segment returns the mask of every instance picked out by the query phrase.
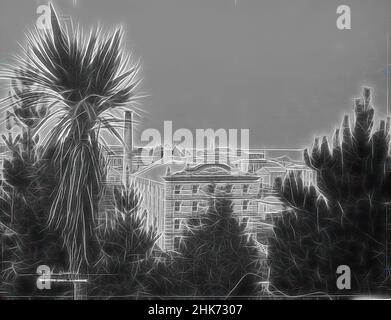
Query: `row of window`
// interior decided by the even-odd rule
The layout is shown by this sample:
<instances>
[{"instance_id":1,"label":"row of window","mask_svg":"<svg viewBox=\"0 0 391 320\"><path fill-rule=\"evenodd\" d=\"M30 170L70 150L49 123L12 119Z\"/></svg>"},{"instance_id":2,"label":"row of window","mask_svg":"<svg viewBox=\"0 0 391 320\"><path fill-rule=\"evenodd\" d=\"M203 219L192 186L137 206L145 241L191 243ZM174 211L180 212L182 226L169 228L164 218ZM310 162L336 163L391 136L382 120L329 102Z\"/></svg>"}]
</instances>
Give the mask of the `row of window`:
<instances>
[{"instance_id":1,"label":"row of window","mask_svg":"<svg viewBox=\"0 0 391 320\"><path fill-rule=\"evenodd\" d=\"M180 194L184 187L183 185L175 185L174 190L174 194ZM234 189L235 186L233 185L226 185L225 187L225 191L228 193L232 193ZM200 188L200 186L198 185L192 185L191 192L194 194L198 193ZM249 184L244 184L246 185L241 186L241 188L245 194L249 192L250 186Z\"/></svg>"},{"instance_id":2,"label":"row of window","mask_svg":"<svg viewBox=\"0 0 391 320\"><path fill-rule=\"evenodd\" d=\"M175 201L174 206L174 210L175 212L179 212L181 209L182 203L179 201ZM200 204L198 201L193 201L192 204L192 210L193 212L197 212Z\"/></svg>"},{"instance_id":3,"label":"row of window","mask_svg":"<svg viewBox=\"0 0 391 320\"><path fill-rule=\"evenodd\" d=\"M175 201L174 206L174 210L175 212L179 212L181 210L182 202L180 201ZM193 201L192 204L192 212L197 212L199 208L199 204L200 205L198 201ZM243 200L242 203L242 210L248 210L249 206L249 200Z\"/></svg>"},{"instance_id":4,"label":"row of window","mask_svg":"<svg viewBox=\"0 0 391 320\"><path fill-rule=\"evenodd\" d=\"M113 158L110 160L110 164L113 166L122 166L123 164L123 159L121 158Z\"/></svg>"}]
</instances>

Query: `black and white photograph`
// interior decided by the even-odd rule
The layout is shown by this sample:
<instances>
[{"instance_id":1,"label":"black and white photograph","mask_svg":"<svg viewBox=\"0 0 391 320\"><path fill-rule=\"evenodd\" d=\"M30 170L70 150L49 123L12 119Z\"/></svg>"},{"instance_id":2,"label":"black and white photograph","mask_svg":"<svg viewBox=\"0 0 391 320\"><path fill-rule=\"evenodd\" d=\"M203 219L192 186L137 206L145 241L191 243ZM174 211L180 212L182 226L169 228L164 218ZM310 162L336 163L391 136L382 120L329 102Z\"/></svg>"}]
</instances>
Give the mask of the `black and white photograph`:
<instances>
[{"instance_id":1,"label":"black and white photograph","mask_svg":"<svg viewBox=\"0 0 391 320\"><path fill-rule=\"evenodd\" d=\"M391 300L391 0L0 0L0 305L7 300L142 300L145 319L184 318L187 314L239 316L247 308L241 301L300 300ZM203 301L202 305L189 303L190 308L180 306L180 302Z\"/></svg>"}]
</instances>

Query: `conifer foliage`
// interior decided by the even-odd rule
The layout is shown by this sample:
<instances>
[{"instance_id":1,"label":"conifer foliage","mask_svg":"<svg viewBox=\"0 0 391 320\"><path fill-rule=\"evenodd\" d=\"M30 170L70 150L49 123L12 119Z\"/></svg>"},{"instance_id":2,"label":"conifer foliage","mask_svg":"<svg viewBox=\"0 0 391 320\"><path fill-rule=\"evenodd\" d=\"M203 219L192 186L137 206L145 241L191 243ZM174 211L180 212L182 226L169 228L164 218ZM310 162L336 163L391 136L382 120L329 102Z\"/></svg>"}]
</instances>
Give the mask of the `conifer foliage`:
<instances>
[{"instance_id":1,"label":"conifer foliage","mask_svg":"<svg viewBox=\"0 0 391 320\"><path fill-rule=\"evenodd\" d=\"M8 137L3 134L3 139L9 150L10 158L5 160L3 172L4 177L2 189L0 221L3 228L2 240L3 246L3 262L2 269L3 283L10 294L22 296L32 296L36 294L43 295L37 288L35 278L36 270L39 265L49 265L56 271L62 270L66 264L66 255L62 250L59 235L47 227L51 195L53 189L54 181L49 169L43 173L45 160L40 157L40 152L38 147L39 135L34 136L36 129L46 114L46 109L44 105L32 107L26 104L26 101L20 98L26 90L27 84L14 81L10 98L13 102L13 112L7 111L7 121ZM20 132L15 138L11 130ZM56 290L52 290L49 294L56 294ZM12 120L15 124L13 128L10 124Z\"/></svg>"},{"instance_id":2,"label":"conifer foliage","mask_svg":"<svg viewBox=\"0 0 391 320\"><path fill-rule=\"evenodd\" d=\"M354 118L352 127L348 116L344 117L341 129L335 130L331 149L326 136L321 143L316 138L311 152L305 149L304 156L307 165L315 171L317 189L313 186L304 186L301 177L290 173L281 184L280 195L286 209L282 217L277 223L275 229L276 237L271 240L269 261L271 269L271 281L273 286L286 293L295 294L322 292L347 294L336 286L338 266L345 265L351 269L351 289L348 293L367 293L384 292L385 281L386 207L391 197L391 182L389 146L390 138L390 119L381 120L378 127L374 129L374 110L371 100L370 88L364 88L363 96L355 101Z\"/></svg>"},{"instance_id":3,"label":"conifer foliage","mask_svg":"<svg viewBox=\"0 0 391 320\"><path fill-rule=\"evenodd\" d=\"M107 221L100 227L99 237L100 241L100 258L97 267L97 272L98 276L91 291L91 295L98 295L108 297L115 297L127 295L135 295L139 292L144 293L143 284L139 281L143 275L147 270L153 258L153 252L159 236L155 227L148 225L147 220L147 213L143 208L143 201L142 196L135 186L130 183L128 178L125 184L114 187L114 198L115 210L111 216L107 217Z\"/></svg>"},{"instance_id":4,"label":"conifer foliage","mask_svg":"<svg viewBox=\"0 0 391 320\"><path fill-rule=\"evenodd\" d=\"M233 203L224 192L211 185L207 191L210 198L207 212L199 212L199 217L190 219L184 232L182 241L179 248L181 256L180 263L182 263L185 280L194 288L193 294L197 296L234 296L241 295L247 296L256 295L259 290L258 283L262 280L261 273L261 254L256 242L247 231L247 224L238 222L237 217L233 213Z\"/></svg>"}]
</instances>

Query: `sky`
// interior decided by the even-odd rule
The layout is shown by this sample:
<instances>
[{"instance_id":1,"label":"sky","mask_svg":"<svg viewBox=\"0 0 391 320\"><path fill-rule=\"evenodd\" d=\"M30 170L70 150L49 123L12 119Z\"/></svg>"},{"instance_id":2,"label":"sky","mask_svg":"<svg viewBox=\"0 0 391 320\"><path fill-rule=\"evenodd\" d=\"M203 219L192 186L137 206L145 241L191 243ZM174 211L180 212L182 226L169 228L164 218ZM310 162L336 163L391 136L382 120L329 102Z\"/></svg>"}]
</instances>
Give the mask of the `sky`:
<instances>
[{"instance_id":1,"label":"sky","mask_svg":"<svg viewBox=\"0 0 391 320\"><path fill-rule=\"evenodd\" d=\"M353 98L360 95L363 85L373 86L375 106L378 116L384 116L386 108L386 35L391 33L391 0L381 0L177 0L58 0L53 2L60 13L69 16L87 30L99 23L108 28L121 25L125 28L126 48L141 59L143 83L140 89L150 95L142 101L143 114L136 128L138 137L148 127L163 131L163 121L172 120L174 129L187 128L194 132L198 129L250 129L250 146L255 148L301 148L310 146L315 135L330 135L340 123L344 114L353 112ZM0 14L0 63L10 63L12 56L20 51L18 43L23 43L25 33L38 20L37 7L48 2L39 0L2 0ZM337 30L337 6L342 4L351 6L351 30ZM2 95L6 84L0 82Z\"/></svg>"}]
</instances>

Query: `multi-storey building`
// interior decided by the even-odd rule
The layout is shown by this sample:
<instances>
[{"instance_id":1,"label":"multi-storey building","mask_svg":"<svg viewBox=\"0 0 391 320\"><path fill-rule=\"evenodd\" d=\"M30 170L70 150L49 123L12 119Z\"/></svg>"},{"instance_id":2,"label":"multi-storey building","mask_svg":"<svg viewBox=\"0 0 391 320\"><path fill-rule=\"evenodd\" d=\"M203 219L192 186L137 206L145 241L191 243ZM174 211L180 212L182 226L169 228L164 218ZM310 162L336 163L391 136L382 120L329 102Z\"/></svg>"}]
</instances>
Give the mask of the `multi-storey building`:
<instances>
[{"instance_id":1,"label":"multi-storey building","mask_svg":"<svg viewBox=\"0 0 391 320\"><path fill-rule=\"evenodd\" d=\"M243 221L248 222L249 232L255 235L257 230L254 227L262 215L258 208L258 198L259 190L258 177L238 171L235 172L232 168L224 164L200 164L193 167L188 166L185 170L171 174L170 169L163 178L165 182L164 225L164 247L167 249L176 249L179 245L183 228L188 218L196 218L203 214L208 207L208 203L209 195L206 191L209 185L214 184L216 189L224 190L228 198L232 200L234 214L241 223Z\"/></svg>"}]
</instances>

